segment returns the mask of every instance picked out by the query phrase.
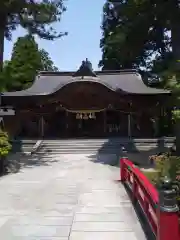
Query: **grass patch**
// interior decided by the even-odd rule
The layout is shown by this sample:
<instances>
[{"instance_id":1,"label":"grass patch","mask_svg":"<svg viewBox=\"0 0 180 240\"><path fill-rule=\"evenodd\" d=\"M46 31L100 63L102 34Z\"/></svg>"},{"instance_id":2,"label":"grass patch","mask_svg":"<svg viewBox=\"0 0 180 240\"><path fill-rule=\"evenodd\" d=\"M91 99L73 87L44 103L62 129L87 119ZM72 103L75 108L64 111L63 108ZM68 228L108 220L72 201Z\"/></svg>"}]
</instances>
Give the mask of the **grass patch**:
<instances>
[{"instance_id":1,"label":"grass patch","mask_svg":"<svg viewBox=\"0 0 180 240\"><path fill-rule=\"evenodd\" d=\"M141 170L143 173L149 180L153 185L156 185L158 181L159 176L158 172L153 170L151 171L145 171Z\"/></svg>"}]
</instances>

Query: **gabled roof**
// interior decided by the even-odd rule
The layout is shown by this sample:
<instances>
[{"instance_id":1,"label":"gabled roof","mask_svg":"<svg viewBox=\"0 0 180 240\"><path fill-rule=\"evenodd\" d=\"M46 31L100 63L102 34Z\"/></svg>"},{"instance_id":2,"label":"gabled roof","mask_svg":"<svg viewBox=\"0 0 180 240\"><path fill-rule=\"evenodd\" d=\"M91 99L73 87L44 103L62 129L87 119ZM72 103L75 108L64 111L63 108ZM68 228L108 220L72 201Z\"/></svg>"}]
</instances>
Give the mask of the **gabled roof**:
<instances>
[{"instance_id":1,"label":"gabled roof","mask_svg":"<svg viewBox=\"0 0 180 240\"><path fill-rule=\"evenodd\" d=\"M92 82L100 84L105 86L111 90L117 92L122 91L128 94L151 95L164 94L168 94L171 92L166 90L161 89L157 89L146 86L143 81L140 74L135 71L131 70L125 71L127 70L119 71L98 71L94 72L92 69L90 64L86 61L81 66L77 72L41 72L36 78L32 86L25 90L13 92L6 92L1 95L6 96L34 96L49 95L54 93L62 89L63 87L76 82Z\"/></svg>"}]
</instances>

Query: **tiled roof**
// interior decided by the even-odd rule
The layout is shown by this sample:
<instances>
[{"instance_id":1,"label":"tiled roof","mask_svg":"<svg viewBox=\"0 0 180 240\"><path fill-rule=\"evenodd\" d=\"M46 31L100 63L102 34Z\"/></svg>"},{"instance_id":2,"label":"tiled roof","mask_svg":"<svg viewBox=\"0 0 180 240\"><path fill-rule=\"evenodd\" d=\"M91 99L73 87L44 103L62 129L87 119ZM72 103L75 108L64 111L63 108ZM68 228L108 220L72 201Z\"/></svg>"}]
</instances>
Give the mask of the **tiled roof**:
<instances>
[{"instance_id":1,"label":"tiled roof","mask_svg":"<svg viewBox=\"0 0 180 240\"><path fill-rule=\"evenodd\" d=\"M132 94L147 95L168 94L171 92L163 89L157 89L146 86L143 81L140 74L135 71L98 71L100 72L95 72L96 76L87 76L83 77L75 75L75 72L41 72L37 77L31 87L25 90L13 92L6 92L1 94L4 96L26 96L45 95L49 95L54 93L62 89L63 87L75 82L93 82L101 84L105 86L113 91L117 92L121 90L126 93Z\"/></svg>"}]
</instances>

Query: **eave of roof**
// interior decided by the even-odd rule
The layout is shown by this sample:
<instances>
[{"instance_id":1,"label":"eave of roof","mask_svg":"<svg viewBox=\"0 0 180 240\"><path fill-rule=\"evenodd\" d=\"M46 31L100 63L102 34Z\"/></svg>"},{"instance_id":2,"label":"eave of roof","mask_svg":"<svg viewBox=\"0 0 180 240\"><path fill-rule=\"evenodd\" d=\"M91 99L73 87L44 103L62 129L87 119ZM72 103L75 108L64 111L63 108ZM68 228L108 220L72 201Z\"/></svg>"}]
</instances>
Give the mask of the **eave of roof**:
<instances>
[{"instance_id":1,"label":"eave of roof","mask_svg":"<svg viewBox=\"0 0 180 240\"><path fill-rule=\"evenodd\" d=\"M169 94L172 92L162 89L158 89L149 87L145 85L142 79L140 74L133 70L129 71L105 71L95 72L98 77L85 76L87 77L72 77L75 72L41 72L37 77L31 87L25 90L13 92L6 92L2 93L2 96L9 97L41 96L50 95L60 90L64 87L72 83L79 82L90 82L100 84L115 92L122 91L128 94L147 95Z\"/></svg>"}]
</instances>

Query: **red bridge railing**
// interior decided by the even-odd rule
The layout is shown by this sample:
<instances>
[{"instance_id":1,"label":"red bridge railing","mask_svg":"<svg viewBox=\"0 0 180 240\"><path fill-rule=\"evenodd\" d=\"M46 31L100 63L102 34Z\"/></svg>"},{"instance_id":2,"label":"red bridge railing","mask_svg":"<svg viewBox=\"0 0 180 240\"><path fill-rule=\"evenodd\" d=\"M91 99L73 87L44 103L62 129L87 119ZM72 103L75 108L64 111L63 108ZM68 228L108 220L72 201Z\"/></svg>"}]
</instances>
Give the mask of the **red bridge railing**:
<instances>
[{"instance_id":1,"label":"red bridge railing","mask_svg":"<svg viewBox=\"0 0 180 240\"><path fill-rule=\"evenodd\" d=\"M120 172L121 180L129 189L134 203L138 202L156 238L156 240L180 240L180 234L179 215L178 217L179 210L175 201L174 203L170 197L170 196L173 191L166 190L162 194L158 192L154 185L152 185L145 175L127 158L120 158ZM166 198L163 201L163 195Z\"/></svg>"}]
</instances>

